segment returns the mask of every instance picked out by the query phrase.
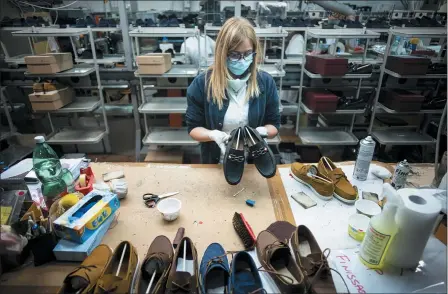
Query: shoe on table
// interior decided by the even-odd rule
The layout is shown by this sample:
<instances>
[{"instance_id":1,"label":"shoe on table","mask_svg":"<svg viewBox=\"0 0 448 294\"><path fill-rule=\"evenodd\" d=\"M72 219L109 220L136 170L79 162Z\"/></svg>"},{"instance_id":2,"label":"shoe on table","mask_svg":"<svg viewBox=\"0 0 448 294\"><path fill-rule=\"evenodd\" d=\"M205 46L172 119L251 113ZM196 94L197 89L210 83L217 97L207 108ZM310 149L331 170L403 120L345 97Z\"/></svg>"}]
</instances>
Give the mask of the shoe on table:
<instances>
[{"instance_id":1,"label":"shoe on table","mask_svg":"<svg viewBox=\"0 0 448 294\"><path fill-rule=\"evenodd\" d=\"M137 274L136 274L138 266L138 256L135 248L129 241L122 241L116 248L103 273L98 281L94 292L95 294L116 293L130 293L133 289ZM119 269L120 261L122 261L120 267ZM117 270L119 271L117 275Z\"/></svg>"},{"instance_id":2,"label":"shoe on table","mask_svg":"<svg viewBox=\"0 0 448 294\"><path fill-rule=\"evenodd\" d=\"M328 263L327 258L329 254L329 249L324 250L326 252L322 252L315 238L309 229L303 225L299 225L292 235L291 240L291 247L297 262L305 275L313 293L336 293L336 291Z\"/></svg>"},{"instance_id":3,"label":"shoe on table","mask_svg":"<svg viewBox=\"0 0 448 294\"><path fill-rule=\"evenodd\" d=\"M327 157L322 157L318 164L318 169L319 173L330 179L334 185L334 197L335 197L343 202L351 204L357 200L358 196L357 190L353 186L348 180L345 174L341 168L336 167L334 163Z\"/></svg>"},{"instance_id":4,"label":"shoe on table","mask_svg":"<svg viewBox=\"0 0 448 294\"><path fill-rule=\"evenodd\" d=\"M168 278L166 286L166 291L169 293L198 293L198 260L196 248L190 238L184 236L180 242L176 249L174 256L173 261ZM185 261L183 257L184 250L184 246L186 246L186 256Z\"/></svg>"},{"instance_id":5,"label":"shoe on table","mask_svg":"<svg viewBox=\"0 0 448 294\"><path fill-rule=\"evenodd\" d=\"M267 231L271 232L274 236L282 242L288 244L292 234L295 230L296 228L297 227L286 221L277 221L273 223L267 228Z\"/></svg>"},{"instance_id":6,"label":"shoe on table","mask_svg":"<svg viewBox=\"0 0 448 294\"><path fill-rule=\"evenodd\" d=\"M166 282L171 265L174 253L172 247L171 241L165 236L160 235L156 237L150 246L141 267L141 273L138 285L138 294L144 294L146 293L154 272L155 270L156 274L151 287L148 293L153 294L161 294L165 293Z\"/></svg>"},{"instance_id":7,"label":"shoe on table","mask_svg":"<svg viewBox=\"0 0 448 294\"><path fill-rule=\"evenodd\" d=\"M333 198L334 190L334 185L332 181L327 177L319 172L318 168L313 165L308 165L296 162L291 165L291 173L292 177L301 183L309 187L316 195L318 197L323 200L330 200Z\"/></svg>"},{"instance_id":8,"label":"shoe on table","mask_svg":"<svg viewBox=\"0 0 448 294\"><path fill-rule=\"evenodd\" d=\"M226 150L224 157L223 162L224 175L226 180L230 185L234 185L238 184L241 180L244 170L245 161L244 144L244 133L242 128L237 128L231 132L229 141L227 145Z\"/></svg>"},{"instance_id":9,"label":"shoe on table","mask_svg":"<svg viewBox=\"0 0 448 294\"><path fill-rule=\"evenodd\" d=\"M260 275L255 263L251 256L248 252L244 251L240 251L233 257L231 265L230 288L231 289L230 293L235 294L260 293L265 293L263 287Z\"/></svg>"},{"instance_id":10,"label":"shoe on table","mask_svg":"<svg viewBox=\"0 0 448 294\"><path fill-rule=\"evenodd\" d=\"M306 288L305 278L300 268L295 261L287 244L281 241L270 232L266 230L260 233L257 238L256 250L258 258L265 271L269 273L269 274L275 282L281 293L303 293Z\"/></svg>"},{"instance_id":11,"label":"shoe on table","mask_svg":"<svg viewBox=\"0 0 448 294\"><path fill-rule=\"evenodd\" d=\"M226 253L224 249L220 244L216 243L212 243L206 249L202 259L199 272L200 283L201 293L230 293L229 283L230 271L228 259Z\"/></svg>"},{"instance_id":12,"label":"shoe on table","mask_svg":"<svg viewBox=\"0 0 448 294\"><path fill-rule=\"evenodd\" d=\"M266 178L272 178L276 173L276 160L274 155L272 151L269 147L267 143L260 135L256 130L250 127L246 126L244 128L246 143L248 147L249 151L249 157L253 159L254 164L261 175Z\"/></svg>"},{"instance_id":13,"label":"shoe on table","mask_svg":"<svg viewBox=\"0 0 448 294\"><path fill-rule=\"evenodd\" d=\"M105 267L112 255L112 250L106 245L100 245L94 249L89 256L85 258L81 265L69 274L67 276L64 280L63 285L58 292L58 294L79 293L83 294L87 293L91 293L95 286Z\"/></svg>"}]
</instances>

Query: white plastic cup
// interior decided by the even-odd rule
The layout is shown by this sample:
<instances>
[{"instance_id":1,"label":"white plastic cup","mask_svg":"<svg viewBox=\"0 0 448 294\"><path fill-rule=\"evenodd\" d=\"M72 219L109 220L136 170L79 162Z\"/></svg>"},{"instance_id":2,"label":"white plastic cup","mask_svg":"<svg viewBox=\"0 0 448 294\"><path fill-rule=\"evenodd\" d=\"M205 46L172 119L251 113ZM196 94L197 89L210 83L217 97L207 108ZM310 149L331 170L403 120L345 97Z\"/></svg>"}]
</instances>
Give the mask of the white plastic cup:
<instances>
[{"instance_id":1,"label":"white plastic cup","mask_svg":"<svg viewBox=\"0 0 448 294\"><path fill-rule=\"evenodd\" d=\"M177 219L180 214L181 207L182 205L180 200L176 198L167 198L162 200L157 204L157 208L162 215L164 220L169 221L173 221Z\"/></svg>"}]
</instances>

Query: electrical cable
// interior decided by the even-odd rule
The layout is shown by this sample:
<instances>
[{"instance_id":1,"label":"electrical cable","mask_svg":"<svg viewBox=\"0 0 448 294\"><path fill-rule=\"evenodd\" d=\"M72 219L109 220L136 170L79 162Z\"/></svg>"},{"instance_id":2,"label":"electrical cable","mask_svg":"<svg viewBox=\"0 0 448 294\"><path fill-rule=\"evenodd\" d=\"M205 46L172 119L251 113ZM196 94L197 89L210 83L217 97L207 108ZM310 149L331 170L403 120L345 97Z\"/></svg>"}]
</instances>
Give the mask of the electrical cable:
<instances>
[{"instance_id":1,"label":"electrical cable","mask_svg":"<svg viewBox=\"0 0 448 294\"><path fill-rule=\"evenodd\" d=\"M44 7L33 4L27 2L16 0L16 2L17 2L29 5L29 6L33 6L38 8L50 10L60 10L68 7L78 2L80 0L76 0L64 6L62 6L54 8Z\"/></svg>"}]
</instances>

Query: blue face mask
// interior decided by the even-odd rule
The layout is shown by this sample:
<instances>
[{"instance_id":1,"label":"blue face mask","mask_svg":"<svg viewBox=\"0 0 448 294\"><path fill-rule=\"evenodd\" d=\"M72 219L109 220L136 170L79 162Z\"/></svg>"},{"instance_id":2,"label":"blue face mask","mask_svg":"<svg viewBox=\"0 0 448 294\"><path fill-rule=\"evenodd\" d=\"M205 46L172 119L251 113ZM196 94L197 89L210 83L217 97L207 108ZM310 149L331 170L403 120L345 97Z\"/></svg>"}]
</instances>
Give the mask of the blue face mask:
<instances>
[{"instance_id":1,"label":"blue face mask","mask_svg":"<svg viewBox=\"0 0 448 294\"><path fill-rule=\"evenodd\" d=\"M237 61L233 61L227 60L227 66L230 71L235 75L239 76L243 74L249 67L252 63L253 61L253 57L249 57L251 58L246 58L249 60L241 59Z\"/></svg>"}]
</instances>

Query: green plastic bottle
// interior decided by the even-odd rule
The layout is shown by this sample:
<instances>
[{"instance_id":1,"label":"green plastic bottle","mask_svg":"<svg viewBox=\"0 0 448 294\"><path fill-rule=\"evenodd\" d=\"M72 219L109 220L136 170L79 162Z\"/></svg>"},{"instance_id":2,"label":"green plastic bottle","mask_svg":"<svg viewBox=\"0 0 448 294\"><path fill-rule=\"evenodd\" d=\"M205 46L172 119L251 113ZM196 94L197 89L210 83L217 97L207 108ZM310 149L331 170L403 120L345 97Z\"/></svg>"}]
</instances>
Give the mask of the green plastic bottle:
<instances>
[{"instance_id":1,"label":"green plastic bottle","mask_svg":"<svg viewBox=\"0 0 448 294\"><path fill-rule=\"evenodd\" d=\"M66 193L70 193L74 191L74 182L73 177L69 170L62 168L59 158L53 149L45 142L45 138L42 136L36 136L35 138L36 146L33 152L33 168L38 178L42 184L42 194L49 199L51 199Z\"/></svg>"}]
</instances>

